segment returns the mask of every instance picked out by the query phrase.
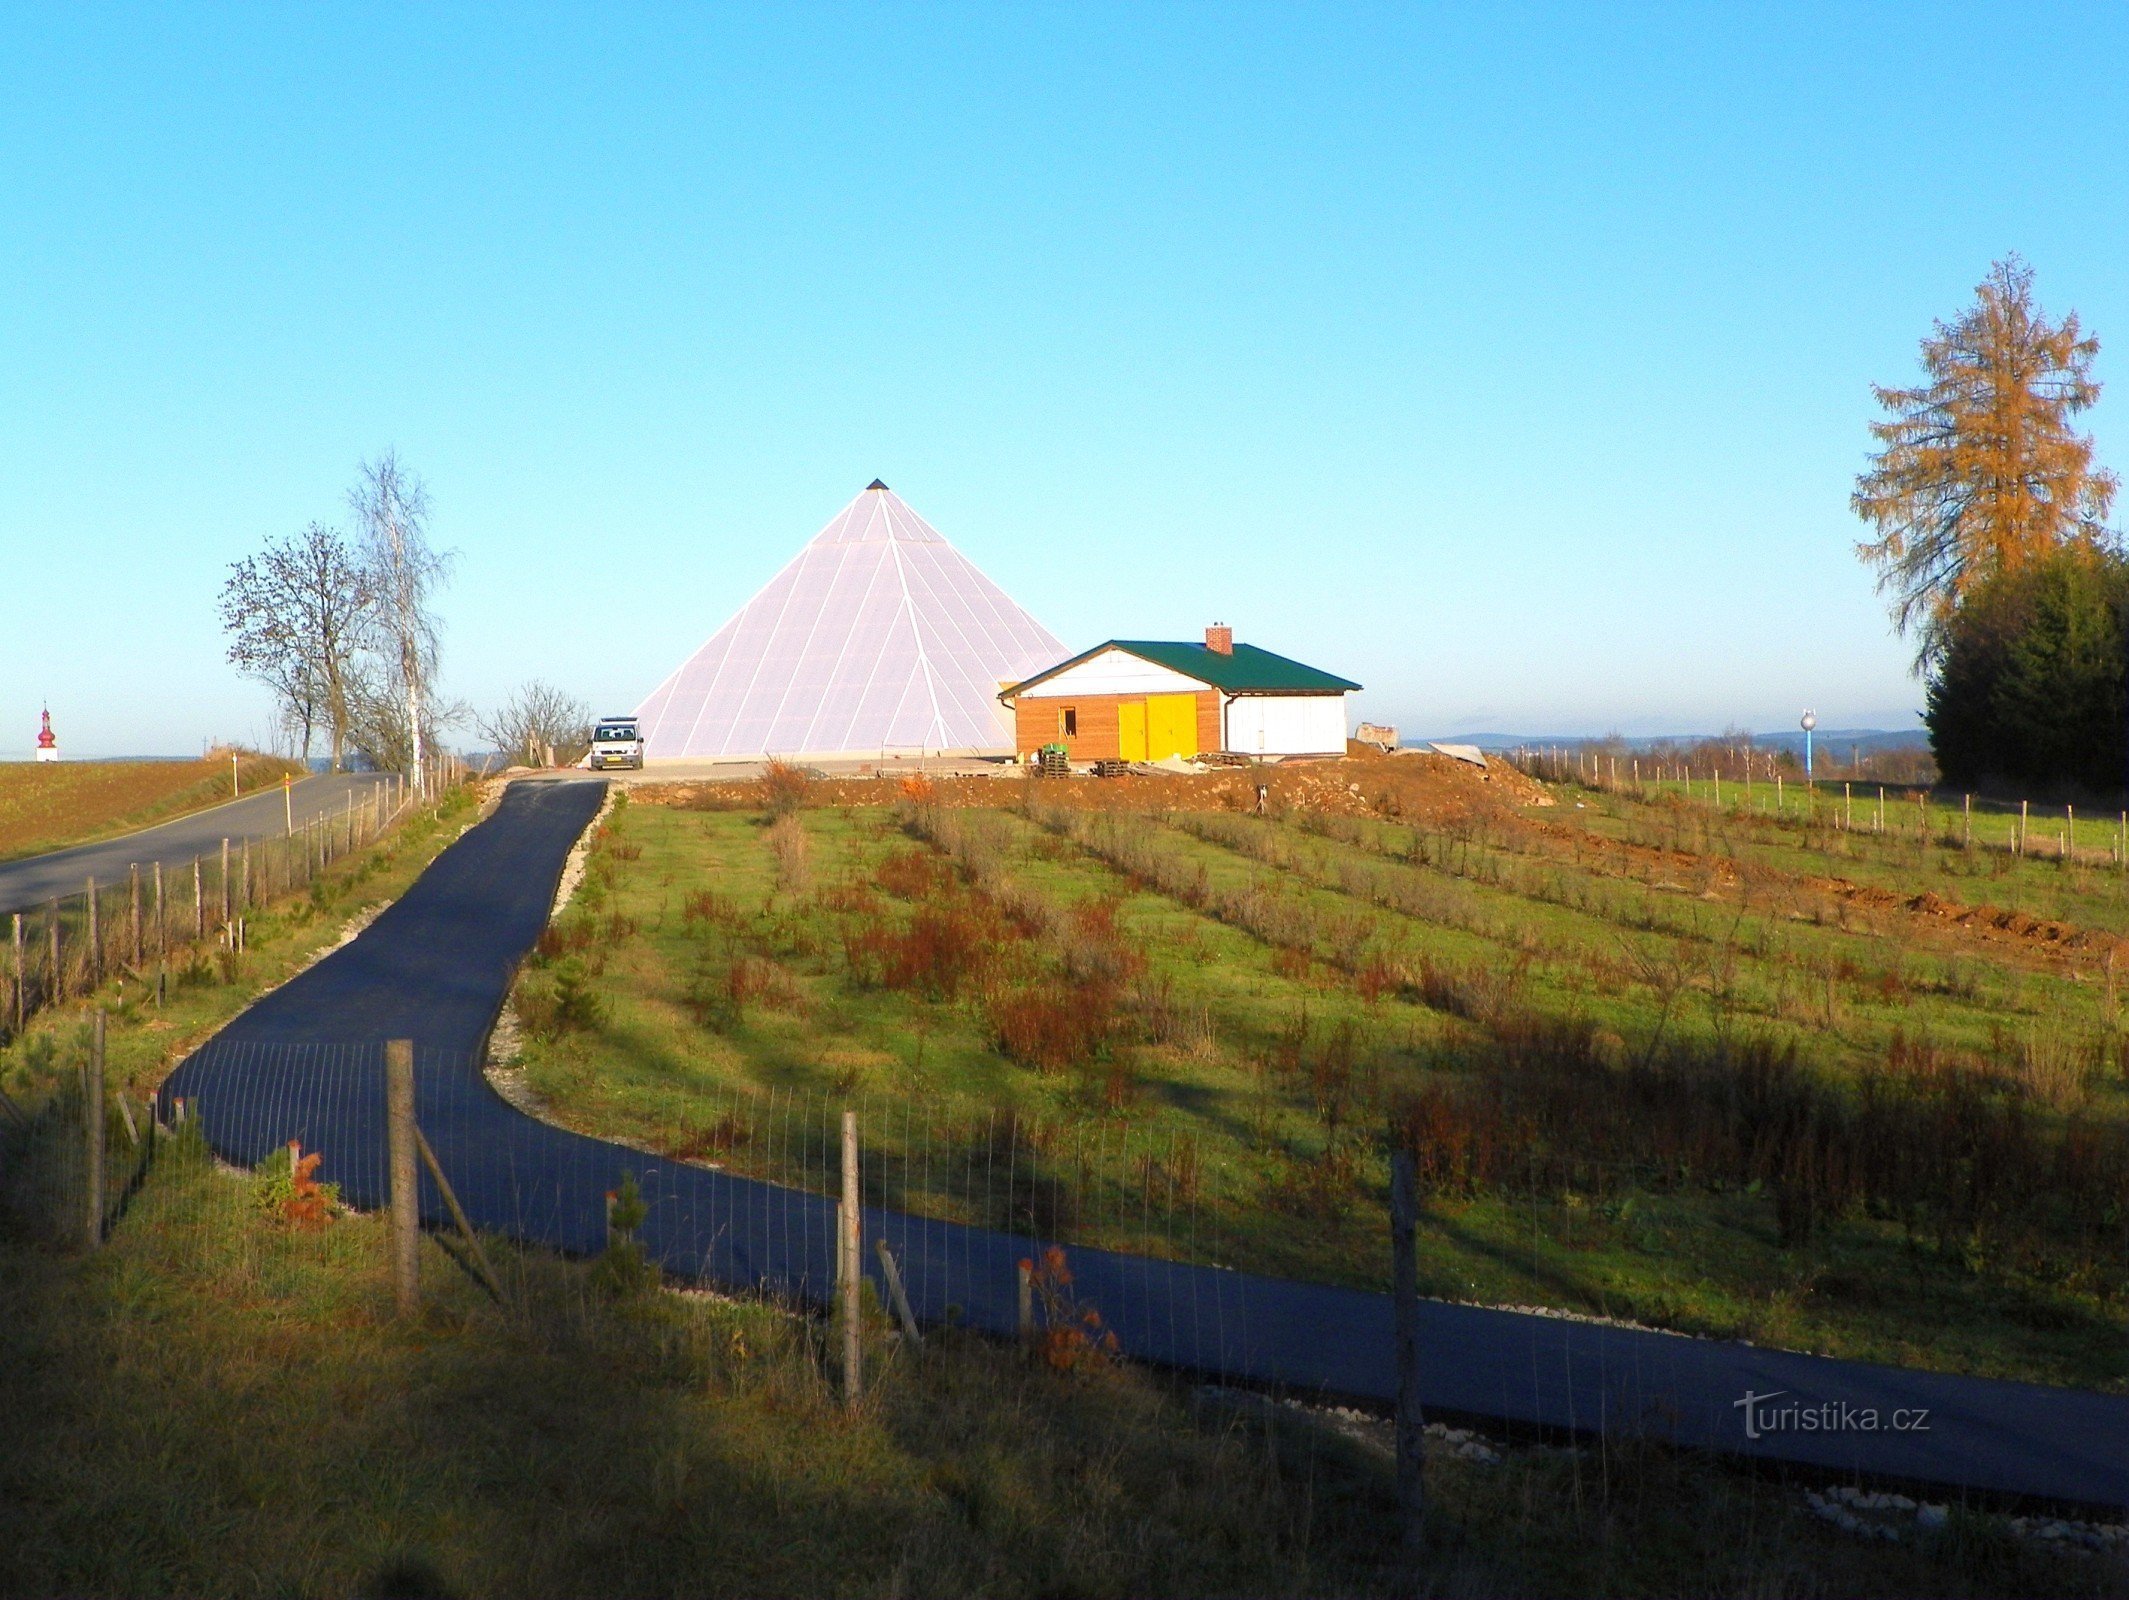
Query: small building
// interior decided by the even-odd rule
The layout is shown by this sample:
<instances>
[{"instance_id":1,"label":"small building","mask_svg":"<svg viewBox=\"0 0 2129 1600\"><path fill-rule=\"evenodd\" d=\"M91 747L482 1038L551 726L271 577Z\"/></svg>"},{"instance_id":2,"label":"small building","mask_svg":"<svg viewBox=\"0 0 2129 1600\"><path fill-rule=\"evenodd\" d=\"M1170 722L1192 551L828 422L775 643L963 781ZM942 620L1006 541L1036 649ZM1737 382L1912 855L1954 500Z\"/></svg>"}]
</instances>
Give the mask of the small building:
<instances>
[{"instance_id":1,"label":"small building","mask_svg":"<svg viewBox=\"0 0 2129 1600\"><path fill-rule=\"evenodd\" d=\"M43 709L40 730L38 734L34 759L38 762L57 762L61 759L56 738L51 726L50 714L48 708Z\"/></svg>"},{"instance_id":2,"label":"small building","mask_svg":"<svg viewBox=\"0 0 2129 1600\"><path fill-rule=\"evenodd\" d=\"M1111 640L1004 689L999 697L1014 713L1017 752L1024 758L1049 745L1061 744L1072 762L1116 759L1150 761L1218 752L1249 756L1344 755L1347 735L1345 696L1362 685L1257 647L1234 642L1231 627L1208 627L1203 642Z\"/></svg>"}]
</instances>

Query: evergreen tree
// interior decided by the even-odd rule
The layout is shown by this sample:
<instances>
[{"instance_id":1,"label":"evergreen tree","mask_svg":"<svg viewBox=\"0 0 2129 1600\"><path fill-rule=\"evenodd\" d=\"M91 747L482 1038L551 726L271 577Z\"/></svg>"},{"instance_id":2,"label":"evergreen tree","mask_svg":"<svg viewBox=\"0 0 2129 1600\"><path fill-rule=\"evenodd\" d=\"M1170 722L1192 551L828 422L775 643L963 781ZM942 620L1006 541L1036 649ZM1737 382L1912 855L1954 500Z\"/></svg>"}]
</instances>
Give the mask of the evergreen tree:
<instances>
[{"instance_id":1,"label":"evergreen tree","mask_svg":"<svg viewBox=\"0 0 2129 1600\"><path fill-rule=\"evenodd\" d=\"M1984 580L1942 624L1940 652L1928 685L1926 716L1934 754L1946 781L1968 787L1996 781L2044 792L2070 787L2100 794L2122 789L2129 737L2125 737L2125 653L2129 653L2129 560L2082 541Z\"/></svg>"}]
</instances>

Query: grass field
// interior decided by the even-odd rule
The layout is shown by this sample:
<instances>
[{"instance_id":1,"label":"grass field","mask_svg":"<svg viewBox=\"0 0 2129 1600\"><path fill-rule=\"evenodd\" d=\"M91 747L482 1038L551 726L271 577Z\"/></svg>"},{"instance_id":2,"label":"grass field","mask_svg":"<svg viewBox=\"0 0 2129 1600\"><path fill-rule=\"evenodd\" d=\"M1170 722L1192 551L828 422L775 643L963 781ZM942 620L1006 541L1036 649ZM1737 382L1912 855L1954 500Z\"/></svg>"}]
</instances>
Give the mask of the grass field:
<instances>
[{"instance_id":1,"label":"grass field","mask_svg":"<svg viewBox=\"0 0 2129 1600\"><path fill-rule=\"evenodd\" d=\"M88 1262L0 1242L0 1594L256 1595L1379 1594L1399 1592L1387 1456L1378 1431L1191 1392L1124 1369L1063 1375L976 1340L937 1334L921 1352L895 1350L873 1329L866 1403L846 1413L823 1374L820 1327L760 1305L603 1288L596 1268L495 1249L509 1302L491 1304L432 1242L424 1246L425 1313L413 1323L393 1319L380 1221L348 1216L315 1233L292 1229L254 1204L254 1186L182 1141L169 1148L107 1249ZM1958 1516L1927 1544L1858 1542L1810 1516L1798 1493L1659 1452L1510 1447L1492 1464L1437 1453L1429 1469L1431 1546L1417 1590L1450 1595L1885 1595L2106 1594L2113 1569L2026 1544L1990 1518Z\"/></svg>"},{"instance_id":2,"label":"grass field","mask_svg":"<svg viewBox=\"0 0 2129 1600\"><path fill-rule=\"evenodd\" d=\"M226 753L190 761L0 763L0 861L17 859L143 827L233 798L231 763ZM299 763L248 752L239 758L237 773L243 794L279 784L284 774L302 776Z\"/></svg>"},{"instance_id":3,"label":"grass field","mask_svg":"<svg viewBox=\"0 0 2129 1600\"><path fill-rule=\"evenodd\" d=\"M869 1327L869 1398L854 1415L836 1404L819 1323L765 1305L654 1291L605 1269L492 1243L508 1300L491 1304L434 1241L424 1244L425 1312L410 1324L393 1319L380 1219L350 1214L312 1232L261 1206L261 1184L170 1142L101 1253L87 1258L34 1243L0 1212L0 1594L1289 1593L1885 1595L2106 1594L2119 1571L2017 1539L1997 1517L1957 1514L1940 1537L1860 1542L1811 1516L1797 1490L1659 1450L1504 1446L1496 1463L1432 1453L1429 1552L1409 1585L1397 1574L1384 1429L1207 1394L1124 1367L1066 1374L945 1331L914 1352ZM1444 1049L1473 1024L1372 983L1363 999L1334 938L1313 958L1128 879L1071 834L1100 816L807 810L772 828L754 813L620 809L520 998L535 1030L574 1013L533 1049L532 1076L582 1117L652 1135L773 1082L931 1105L1006 1105L1083 1124L1174 1166L1200 1141L1208 1208L1233 1184L1232 1237L1305 1259L1313 1235L1361 1282L1374 1223L1365 1161L1328 1190L1295 1189L1295 1156L1325 1138L1318 1096L1296 1092L1278 1052L1354 1026L1355 1075L1395 1069L1383 1038ZM105 987L113 1081L144 1093L188 1047L405 885L472 815L460 796L336 867L316 895L257 916L245 956L193 971L158 1012L135 985ZM83 1010L56 1011L0 1056L0 1081L27 1103L66 1090L86 1046ZM1123 817L1224 885L1246 885L1258 864L1170 824ZM1094 1047L1040 1006L1045 975L1068 972L1075 996L1110 994L1112 1031ZM949 1208L972 1199L905 1162L894 1177L911 1202ZM1476 1196L1454 1210L1511 1241L1517 1202ZM1222 1156L1201 1121L1228 1103L1249 1131ZM1170 979L1159 1040L1133 1004ZM976 920L999 953L955 943L954 915ZM1190 959L1133 965L1147 946L1193 952ZM1131 1232L1097 1205L1078 1225ZM1024 1056L1000 1053L992 1003ZM1430 1244L1436 1283L1460 1245ZM1274 837L1322 841L1293 818Z\"/></svg>"},{"instance_id":4,"label":"grass field","mask_svg":"<svg viewBox=\"0 0 2129 1600\"><path fill-rule=\"evenodd\" d=\"M1440 1296L1619 1316L1661 1327L1905 1364L2119 1390L2125 1382L2129 1159L2115 948L2129 899L2111 866L1946 847L1936 833L1869 835L1684 802L1564 790L1550 810L1496 805L1421 824L1343 810L1116 810L1116 785L1004 786L1005 803L803 807L771 826L760 807L627 806L601 831L584 888L520 983L525 1083L556 1119L677 1155L787 1176L790 1135L762 1133L795 1095L863 1105L875 1197L917 1210L1292 1275L1382 1286L1386 1129L1413 1143L1431 1187L1422 1284ZM963 1182L978 1152L1015 1165L1009 1185Z\"/></svg>"}]
</instances>

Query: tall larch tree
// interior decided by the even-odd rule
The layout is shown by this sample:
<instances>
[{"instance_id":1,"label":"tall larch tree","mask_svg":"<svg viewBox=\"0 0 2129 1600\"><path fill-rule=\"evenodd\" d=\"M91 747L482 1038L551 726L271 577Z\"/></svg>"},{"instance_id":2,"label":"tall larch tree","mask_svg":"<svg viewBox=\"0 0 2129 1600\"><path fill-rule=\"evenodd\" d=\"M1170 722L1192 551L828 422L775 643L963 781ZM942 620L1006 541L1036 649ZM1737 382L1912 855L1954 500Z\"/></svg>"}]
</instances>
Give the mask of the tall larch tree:
<instances>
[{"instance_id":1,"label":"tall larch tree","mask_svg":"<svg viewBox=\"0 0 2129 1600\"><path fill-rule=\"evenodd\" d=\"M1977 290L1976 302L1950 323L1939 321L1920 351L1927 384L1906 389L1873 386L1874 398L1890 415L1869 425L1881 448L1857 483L1850 506L1879 536L1856 546L1860 559L1875 568L1898 630L1918 636L1918 668L1928 669L1942 656L1952 613L1975 587L2079 541L2102 544L2118 478L2095 465L2093 439L2075 431L2071 420L2098 400L2101 385L2090 375L2099 340L2084 333L2074 312L2056 324L2034 303L2032 270L2016 255L1997 263Z\"/></svg>"}]
</instances>

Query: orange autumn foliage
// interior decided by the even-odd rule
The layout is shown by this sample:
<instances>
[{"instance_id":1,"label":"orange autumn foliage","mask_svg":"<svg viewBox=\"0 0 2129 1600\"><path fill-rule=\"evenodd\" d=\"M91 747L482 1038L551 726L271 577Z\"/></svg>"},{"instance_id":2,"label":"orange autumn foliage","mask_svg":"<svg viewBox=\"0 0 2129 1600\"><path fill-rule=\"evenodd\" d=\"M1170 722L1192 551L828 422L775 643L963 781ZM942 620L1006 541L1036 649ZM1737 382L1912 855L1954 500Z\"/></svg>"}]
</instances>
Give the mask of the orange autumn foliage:
<instances>
[{"instance_id":1,"label":"orange autumn foliage","mask_svg":"<svg viewBox=\"0 0 2129 1600\"><path fill-rule=\"evenodd\" d=\"M1020 1266L1028 1274L1043 1324L1035 1343L1036 1352L1047 1365L1058 1372L1081 1372L1106 1368L1118 1359L1121 1347L1114 1332L1105 1328L1099 1310L1078 1300L1073 1291L1074 1280L1063 1249L1053 1244L1044 1251L1039 1264L1024 1259Z\"/></svg>"}]
</instances>

